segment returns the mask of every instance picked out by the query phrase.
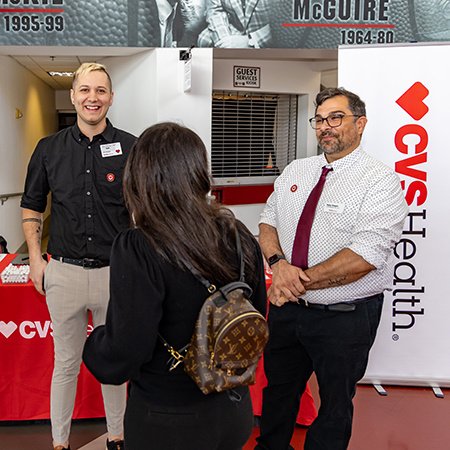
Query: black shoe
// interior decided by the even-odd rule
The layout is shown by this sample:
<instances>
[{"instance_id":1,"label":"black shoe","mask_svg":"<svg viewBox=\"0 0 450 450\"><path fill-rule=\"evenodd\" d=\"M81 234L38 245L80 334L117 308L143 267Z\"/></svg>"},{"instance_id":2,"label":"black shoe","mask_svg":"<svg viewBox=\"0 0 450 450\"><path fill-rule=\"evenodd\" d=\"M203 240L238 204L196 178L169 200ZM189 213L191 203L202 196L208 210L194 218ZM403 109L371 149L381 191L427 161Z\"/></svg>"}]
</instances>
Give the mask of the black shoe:
<instances>
[{"instance_id":1,"label":"black shoe","mask_svg":"<svg viewBox=\"0 0 450 450\"><path fill-rule=\"evenodd\" d=\"M107 450L124 450L125 448L124 444L124 440L113 441L109 441L108 438L106 442L107 448Z\"/></svg>"}]
</instances>

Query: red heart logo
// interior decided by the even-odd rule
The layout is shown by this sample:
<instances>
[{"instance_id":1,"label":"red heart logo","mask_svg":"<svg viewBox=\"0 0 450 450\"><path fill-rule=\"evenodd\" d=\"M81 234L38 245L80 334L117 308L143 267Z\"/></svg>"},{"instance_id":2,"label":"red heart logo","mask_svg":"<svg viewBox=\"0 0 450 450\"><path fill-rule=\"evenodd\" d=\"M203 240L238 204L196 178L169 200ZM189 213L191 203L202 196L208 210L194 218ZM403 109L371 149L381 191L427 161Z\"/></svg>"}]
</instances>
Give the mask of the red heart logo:
<instances>
[{"instance_id":1,"label":"red heart logo","mask_svg":"<svg viewBox=\"0 0 450 450\"><path fill-rule=\"evenodd\" d=\"M415 120L420 120L429 110L428 106L422 101L429 95L429 91L422 83L416 82L395 102L403 109Z\"/></svg>"},{"instance_id":2,"label":"red heart logo","mask_svg":"<svg viewBox=\"0 0 450 450\"><path fill-rule=\"evenodd\" d=\"M17 325L13 322L11 321L8 323L3 322L5 321L0 321L0 332L7 338L9 338L13 332L17 329Z\"/></svg>"}]
</instances>

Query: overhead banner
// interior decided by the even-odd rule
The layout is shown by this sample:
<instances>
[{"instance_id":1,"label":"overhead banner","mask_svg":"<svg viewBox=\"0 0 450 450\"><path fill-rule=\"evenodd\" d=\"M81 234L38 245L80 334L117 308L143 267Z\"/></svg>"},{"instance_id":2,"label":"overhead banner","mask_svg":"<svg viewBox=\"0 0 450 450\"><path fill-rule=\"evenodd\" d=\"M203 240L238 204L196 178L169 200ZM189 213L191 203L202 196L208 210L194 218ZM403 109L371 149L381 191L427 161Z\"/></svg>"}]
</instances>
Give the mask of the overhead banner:
<instances>
[{"instance_id":1,"label":"overhead banner","mask_svg":"<svg viewBox=\"0 0 450 450\"><path fill-rule=\"evenodd\" d=\"M247 48L311 48L334 49L341 45L358 45L450 40L450 2L442 0L175 0L173 10L170 2L151 0L117 0L113 2L98 0L0 0L0 45L158 47L186 47Z\"/></svg>"},{"instance_id":2,"label":"overhead banner","mask_svg":"<svg viewBox=\"0 0 450 450\"><path fill-rule=\"evenodd\" d=\"M339 85L358 94L366 102L368 121L363 137L363 149L395 170L399 176L410 211L401 239L396 248L392 290L386 293L382 320L363 382L438 387L450 387L450 329L448 321L450 316L450 302L448 297L449 261L450 248L448 191L450 183L450 152L444 136L446 127L446 108L450 101L450 93L446 87L450 70L450 44L419 44L361 47L340 47L339 52Z\"/></svg>"}]
</instances>

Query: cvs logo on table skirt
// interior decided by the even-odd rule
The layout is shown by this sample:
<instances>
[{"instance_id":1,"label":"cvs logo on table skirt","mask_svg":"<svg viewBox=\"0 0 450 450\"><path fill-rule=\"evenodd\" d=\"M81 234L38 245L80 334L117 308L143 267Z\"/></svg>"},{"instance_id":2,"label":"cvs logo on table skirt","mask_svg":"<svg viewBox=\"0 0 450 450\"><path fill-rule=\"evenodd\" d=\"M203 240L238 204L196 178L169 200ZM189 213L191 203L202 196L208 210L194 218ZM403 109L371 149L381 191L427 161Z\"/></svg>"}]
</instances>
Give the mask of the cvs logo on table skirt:
<instances>
[{"instance_id":1,"label":"cvs logo on table skirt","mask_svg":"<svg viewBox=\"0 0 450 450\"><path fill-rule=\"evenodd\" d=\"M7 322L3 321L0 321L0 333L7 339L11 337L17 330L21 338L25 339L42 338L46 338L49 336L53 337L53 329L52 324L50 320L43 321L27 321L27 320L17 324L12 321ZM88 336L93 329L93 326L90 323L87 328L87 334Z\"/></svg>"},{"instance_id":2,"label":"cvs logo on table skirt","mask_svg":"<svg viewBox=\"0 0 450 450\"><path fill-rule=\"evenodd\" d=\"M17 325L13 322L11 321L7 323L3 322L5 321L0 321L0 332L7 338L9 338L13 332L17 329Z\"/></svg>"},{"instance_id":3,"label":"cvs logo on table skirt","mask_svg":"<svg viewBox=\"0 0 450 450\"><path fill-rule=\"evenodd\" d=\"M35 337L45 338L49 335L52 336L52 329L51 322L52 321L48 320L44 322L36 321L35 322L29 321L23 321L18 325L12 321L5 323L4 321L0 321L0 333L8 339L18 330L21 337L25 339L31 339Z\"/></svg>"}]
</instances>

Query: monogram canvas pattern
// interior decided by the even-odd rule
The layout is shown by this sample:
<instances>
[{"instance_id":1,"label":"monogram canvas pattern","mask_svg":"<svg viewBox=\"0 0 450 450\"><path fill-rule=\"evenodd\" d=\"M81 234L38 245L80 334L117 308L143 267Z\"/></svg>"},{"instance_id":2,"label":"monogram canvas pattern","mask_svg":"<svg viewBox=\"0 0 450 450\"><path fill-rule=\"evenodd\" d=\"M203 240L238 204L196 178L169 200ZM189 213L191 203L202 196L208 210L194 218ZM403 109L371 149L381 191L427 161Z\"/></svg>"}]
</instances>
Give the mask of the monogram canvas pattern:
<instances>
[{"instance_id":1,"label":"monogram canvas pattern","mask_svg":"<svg viewBox=\"0 0 450 450\"><path fill-rule=\"evenodd\" d=\"M255 371L265 345L268 339L268 326L265 319L251 304L245 297L242 287L244 283L237 282L229 284L209 297L204 303L198 318L193 336L184 361L184 369L200 388L205 395L215 390L219 392L241 385L250 385L255 383Z\"/></svg>"}]
</instances>

